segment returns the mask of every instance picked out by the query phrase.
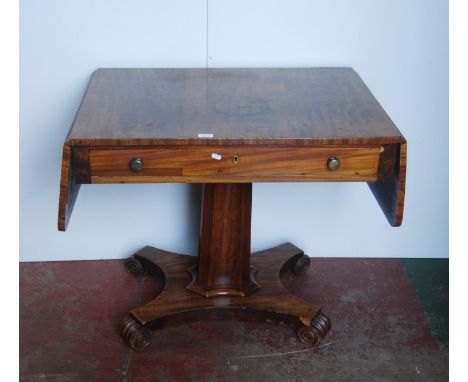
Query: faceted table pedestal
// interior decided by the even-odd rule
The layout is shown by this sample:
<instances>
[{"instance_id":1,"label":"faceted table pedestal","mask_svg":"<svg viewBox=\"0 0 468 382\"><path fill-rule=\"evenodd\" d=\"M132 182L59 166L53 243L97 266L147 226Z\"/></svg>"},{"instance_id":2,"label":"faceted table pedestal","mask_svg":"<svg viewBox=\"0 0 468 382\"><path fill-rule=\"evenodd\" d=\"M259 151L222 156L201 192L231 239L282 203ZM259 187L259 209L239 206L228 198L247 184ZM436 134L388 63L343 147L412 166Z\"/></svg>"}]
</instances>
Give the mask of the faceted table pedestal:
<instances>
[{"instance_id":1,"label":"faceted table pedestal","mask_svg":"<svg viewBox=\"0 0 468 382\"><path fill-rule=\"evenodd\" d=\"M302 273L308 270L310 260L302 251L290 243L250 255L250 230L252 183L240 184L204 184L200 243L198 257L175 254L147 246L126 261L126 270L135 277L151 276L160 278L164 286L160 294L146 304L131 311L122 324L121 335L133 350L142 350L148 346L154 330L167 326L208 319L225 319L272 322L289 325L296 329L299 340L309 346L318 346L332 326L329 319L320 306L309 303L290 293L282 284L279 277L285 272Z\"/></svg>"}]
</instances>

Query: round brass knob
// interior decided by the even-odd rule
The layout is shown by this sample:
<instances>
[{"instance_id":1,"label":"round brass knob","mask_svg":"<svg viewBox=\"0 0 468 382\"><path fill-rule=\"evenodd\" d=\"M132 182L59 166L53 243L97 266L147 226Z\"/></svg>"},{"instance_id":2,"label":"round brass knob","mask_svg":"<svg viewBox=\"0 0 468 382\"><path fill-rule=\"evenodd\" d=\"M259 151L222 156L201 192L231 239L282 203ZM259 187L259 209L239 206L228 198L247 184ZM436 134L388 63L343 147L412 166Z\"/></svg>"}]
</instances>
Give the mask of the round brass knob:
<instances>
[{"instance_id":1,"label":"round brass knob","mask_svg":"<svg viewBox=\"0 0 468 382\"><path fill-rule=\"evenodd\" d=\"M143 168L143 160L140 158L133 158L130 162L129 166L132 171L134 172L138 172L142 170Z\"/></svg>"},{"instance_id":2,"label":"round brass knob","mask_svg":"<svg viewBox=\"0 0 468 382\"><path fill-rule=\"evenodd\" d=\"M338 169L340 166L340 161L335 157L330 157L327 161L327 165L328 169L333 171Z\"/></svg>"}]
</instances>

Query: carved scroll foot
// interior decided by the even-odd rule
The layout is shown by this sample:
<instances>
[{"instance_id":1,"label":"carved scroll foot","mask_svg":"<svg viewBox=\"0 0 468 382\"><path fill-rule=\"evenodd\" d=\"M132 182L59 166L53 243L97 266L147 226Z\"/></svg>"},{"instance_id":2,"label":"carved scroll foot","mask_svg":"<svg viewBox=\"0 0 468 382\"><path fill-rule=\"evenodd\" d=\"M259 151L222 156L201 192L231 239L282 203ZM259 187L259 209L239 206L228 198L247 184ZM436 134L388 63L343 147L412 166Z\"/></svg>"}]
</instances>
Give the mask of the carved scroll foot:
<instances>
[{"instance_id":1,"label":"carved scroll foot","mask_svg":"<svg viewBox=\"0 0 468 382\"><path fill-rule=\"evenodd\" d=\"M310 326L300 326L297 331L297 335L299 340L304 344L313 347L318 346L327 334L331 327L331 322L329 318L324 311L320 311L318 315L314 318Z\"/></svg>"},{"instance_id":2,"label":"carved scroll foot","mask_svg":"<svg viewBox=\"0 0 468 382\"><path fill-rule=\"evenodd\" d=\"M210 320L225 319L274 323L287 325L297 330L297 335L300 341L309 346L318 346L331 327L330 320L318 305L307 302L288 291L281 282L280 276L286 272L303 273L307 270L310 260L301 250L289 243L271 249L253 254L251 258L251 265L258 270L256 275L260 288L245 296L225 296L205 297L186 288L192 281L191 270L197 262L197 258L168 252L147 246L134 255L148 274L161 278L163 282L163 289L153 300L142 306L132 309L122 328L122 336L132 349L141 350L148 346L151 330L201 320Z\"/></svg>"},{"instance_id":3,"label":"carved scroll foot","mask_svg":"<svg viewBox=\"0 0 468 382\"><path fill-rule=\"evenodd\" d=\"M296 275L302 274L306 272L309 268L310 264L310 260L309 256L305 255L301 255L296 261L292 269L292 273Z\"/></svg>"},{"instance_id":4,"label":"carved scroll foot","mask_svg":"<svg viewBox=\"0 0 468 382\"><path fill-rule=\"evenodd\" d=\"M147 272L142 262L135 257L131 257L126 260L125 264L125 268L128 273L135 278L140 278L144 277Z\"/></svg>"},{"instance_id":5,"label":"carved scroll foot","mask_svg":"<svg viewBox=\"0 0 468 382\"><path fill-rule=\"evenodd\" d=\"M122 324L121 332L121 336L128 345L134 350L138 351L143 350L148 347L151 341L153 331L144 327L136 320L129 314L124 320Z\"/></svg>"}]
</instances>

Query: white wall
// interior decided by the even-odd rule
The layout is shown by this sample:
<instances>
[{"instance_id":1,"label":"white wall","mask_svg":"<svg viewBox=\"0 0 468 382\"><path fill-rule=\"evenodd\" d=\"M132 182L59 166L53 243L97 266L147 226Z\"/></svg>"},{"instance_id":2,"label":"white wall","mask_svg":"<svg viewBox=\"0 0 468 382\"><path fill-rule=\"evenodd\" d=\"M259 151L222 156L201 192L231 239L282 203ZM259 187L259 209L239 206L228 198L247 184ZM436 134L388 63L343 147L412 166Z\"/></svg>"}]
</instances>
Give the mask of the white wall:
<instances>
[{"instance_id":1,"label":"white wall","mask_svg":"<svg viewBox=\"0 0 468 382\"><path fill-rule=\"evenodd\" d=\"M353 0L210 1L202 0L40 0L20 0L20 257L21 261L125 258L146 244L182 253L195 254L197 246L200 186L179 184L119 185L86 185L81 188L67 232L56 230L61 154L62 146L92 71L99 67L242 67L351 66L357 71L408 140L408 157L406 209L402 228L390 227L365 183L310 183L254 184L253 201L252 250L258 250L290 240L312 256L413 257L448 257L448 2L441 0Z\"/></svg>"}]
</instances>

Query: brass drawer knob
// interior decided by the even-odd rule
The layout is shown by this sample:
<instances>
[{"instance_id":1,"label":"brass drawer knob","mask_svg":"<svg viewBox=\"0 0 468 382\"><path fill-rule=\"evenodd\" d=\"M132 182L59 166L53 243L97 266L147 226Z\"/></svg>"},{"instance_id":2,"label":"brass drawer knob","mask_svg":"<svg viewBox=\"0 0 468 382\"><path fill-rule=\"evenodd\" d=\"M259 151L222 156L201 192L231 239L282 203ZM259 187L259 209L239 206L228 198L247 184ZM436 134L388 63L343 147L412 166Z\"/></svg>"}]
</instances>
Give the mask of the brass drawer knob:
<instances>
[{"instance_id":1,"label":"brass drawer knob","mask_svg":"<svg viewBox=\"0 0 468 382\"><path fill-rule=\"evenodd\" d=\"M138 172L142 170L143 168L143 160L140 158L133 158L130 162L129 166L132 172Z\"/></svg>"},{"instance_id":2,"label":"brass drawer knob","mask_svg":"<svg viewBox=\"0 0 468 382\"><path fill-rule=\"evenodd\" d=\"M330 157L327 161L327 165L328 169L333 171L337 170L340 166L340 161L335 157Z\"/></svg>"}]
</instances>

